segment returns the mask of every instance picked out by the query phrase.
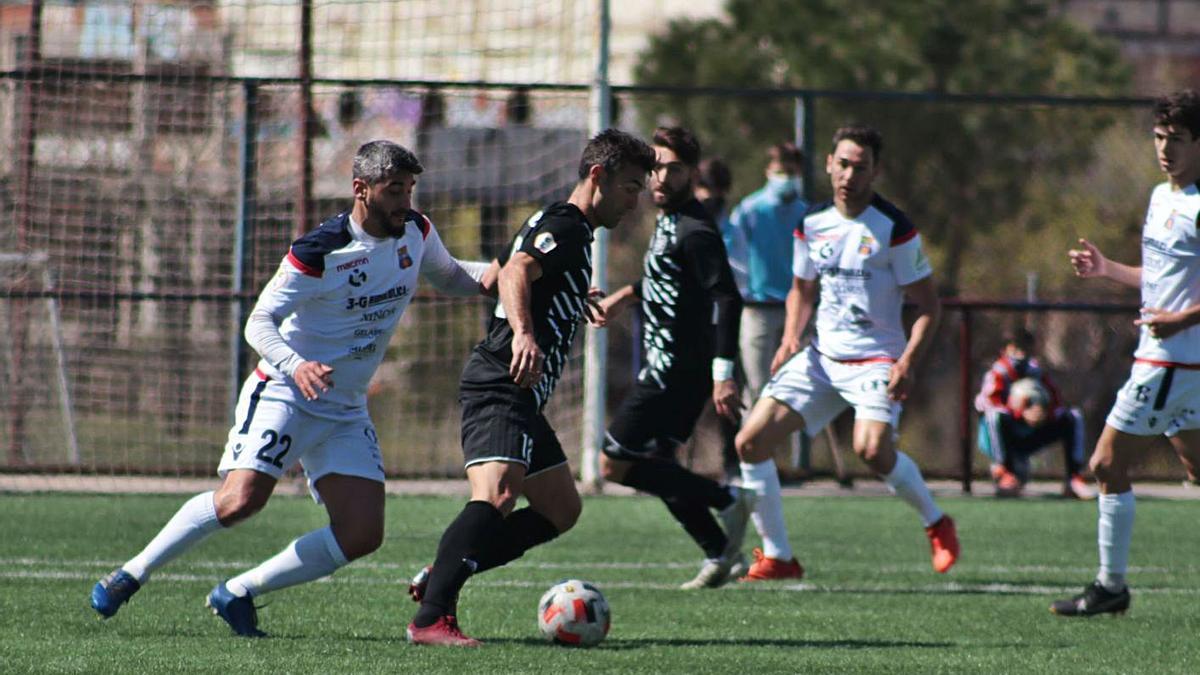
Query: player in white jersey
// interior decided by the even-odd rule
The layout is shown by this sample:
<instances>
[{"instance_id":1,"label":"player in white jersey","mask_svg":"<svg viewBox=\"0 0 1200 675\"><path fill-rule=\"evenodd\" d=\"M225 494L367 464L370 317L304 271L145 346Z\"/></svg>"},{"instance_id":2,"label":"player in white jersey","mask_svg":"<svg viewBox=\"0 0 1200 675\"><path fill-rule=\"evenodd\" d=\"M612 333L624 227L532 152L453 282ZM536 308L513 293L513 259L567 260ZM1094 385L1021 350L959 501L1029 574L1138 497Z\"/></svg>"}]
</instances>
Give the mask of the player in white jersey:
<instances>
[{"instance_id":1,"label":"player in white jersey","mask_svg":"<svg viewBox=\"0 0 1200 675\"><path fill-rule=\"evenodd\" d=\"M377 140L361 146L353 161L353 209L332 218L293 243L274 278L263 291L246 324L246 338L263 358L244 384L219 469L221 487L189 499L141 552L94 586L91 606L105 618L111 617L158 569L214 532L250 518L266 504L280 476L298 462L303 466L313 497L327 508L331 524L297 538L280 553L253 569L216 585L207 603L238 635L260 637L253 599L268 592L324 577L350 561L371 553L382 543L384 520L384 472L375 431L366 409L367 388L401 316L416 292L419 272L443 292L465 296L493 288L496 271L485 263L460 262L449 255L429 219L411 208L413 187L423 168L412 153L395 143Z\"/></svg>"},{"instance_id":2,"label":"player in white jersey","mask_svg":"<svg viewBox=\"0 0 1200 675\"><path fill-rule=\"evenodd\" d=\"M796 230L793 264L793 285L786 302L787 317L783 341L772 364L773 376L735 439L745 485L761 494L753 519L764 544L744 581L802 577L803 570L789 546L773 451L797 429L815 435L848 406L855 410L853 449L898 495L919 512L931 544L934 570L945 573L957 559L959 549L954 522L937 507L915 462L893 446L902 402L912 387L913 369L929 346L941 311L930 268L915 227L897 208L874 192L873 182L878 173L882 139L875 129L859 125L843 127L835 133L826 168L832 182L834 201L811 207ZM905 295L917 305L917 317L906 341L901 316ZM818 298L816 336L808 347L800 352L800 339Z\"/></svg>"},{"instance_id":3,"label":"player in white jersey","mask_svg":"<svg viewBox=\"0 0 1200 675\"><path fill-rule=\"evenodd\" d=\"M1068 252L1076 274L1084 278L1104 277L1141 290L1140 336L1130 377L1119 392L1089 463L1100 487L1098 528L1099 570L1097 578L1075 597L1053 603L1050 610L1059 615L1076 616L1125 612L1132 600L1125 580L1136 504L1127 467L1161 434L1167 434L1177 452L1195 467L1200 460L1200 234L1196 228L1200 213L1200 94L1187 89L1156 100L1153 134L1157 160L1169 179L1153 189L1142 232L1140 268L1108 260L1093 244L1081 238L1081 249Z\"/></svg>"}]
</instances>

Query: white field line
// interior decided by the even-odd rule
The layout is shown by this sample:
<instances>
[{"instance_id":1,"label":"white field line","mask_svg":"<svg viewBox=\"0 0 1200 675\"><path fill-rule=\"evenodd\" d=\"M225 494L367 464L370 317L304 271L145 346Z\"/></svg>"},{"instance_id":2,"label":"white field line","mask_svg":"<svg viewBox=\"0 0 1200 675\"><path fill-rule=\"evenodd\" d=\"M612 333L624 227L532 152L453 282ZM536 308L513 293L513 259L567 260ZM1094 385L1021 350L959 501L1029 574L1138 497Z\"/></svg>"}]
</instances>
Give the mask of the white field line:
<instances>
[{"instance_id":1,"label":"white field line","mask_svg":"<svg viewBox=\"0 0 1200 675\"><path fill-rule=\"evenodd\" d=\"M1064 595L1078 592L1079 586L1058 586L993 583L975 584L951 582L936 584L867 584L850 586L817 584L802 582L795 584L730 584L723 588L723 592L781 592L859 594L892 593L951 594L969 593L1007 595ZM98 578L95 573L79 571L13 570L0 570L0 579L53 580L66 580L90 582ZM317 582L351 585L407 587L407 579L382 579L347 576L328 577ZM545 581L491 580L485 578L471 581L471 586L495 588L545 588ZM605 582L600 585L607 589L660 590L679 590L678 584L647 582ZM1200 588L1159 588L1139 586L1134 590L1138 594L1200 596ZM214 577L188 574L165 573L154 575L156 581L196 582L212 582Z\"/></svg>"},{"instance_id":2,"label":"white field line","mask_svg":"<svg viewBox=\"0 0 1200 675\"><path fill-rule=\"evenodd\" d=\"M938 583L870 583L851 585L833 585L805 582L790 584L730 584L727 590L759 592L859 593L909 593L948 594L971 593L1009 595L1051 595L1076 593L1079 586L1056 586L1036 584L996 583L963 583L949 581ZM97 561L58 561L58 569L46 569L47 562L33 559L0 559L0 579L66 580L93 582L114 565ZM333 583L351 585L408 587L408 577L378 578L343 573L323 579L317 583ZM645 590L678 590L677 583L626 581L607 581L600 584L605 588ZM505 580L482 577L471 582L472 586L504 588L541 588L546 585L544 581ZM154 575L154 581L199 582L212 582L217 578L210 575L165 572ZM1137 585L1136 593L1194 596L1200 595L1200 588L1160 588ZM581 565L556 564L549 565L535 564L524 567L536 569L577 568ZM233 563L211 563L202 566L212 568L234 567ZM643 568L662 568L666 566L643 565ZM1062 571L1070 568L1045 568L1054 571ZM33 564L40 568L21 568Z\"/></svg>"},{"instance_id":3,"label":"white field line","mask_svg":"<svg viewBox=\"0 0 1200 675\"><path fill-rule=\"evenodd\" d=\"M616 570L697 569L700 561L678 562L624 562L614 561L546 562L534 563L518 561L505 566L512 569L561 570L585 569L594 570ZM87 567L107 572L122 564L120 560L65 560L30 557L0 558L0 569L8 567ZM1046 573L1087 574L1096 572L1096 566L1014 565L969 565L971 572L997 574ZM922 573L929 571L928 562L894 565L877 565L865 562L842 561L837 564L839 569L859 570L885 574ZM363 570L400 571L406 574L418 571L428 560L415 559L410 563L377 562L368 560L353 563L347 570ZM230 570L245 570L256 566L261 561L221 561L187 560L174 563L173 567L180 568ZM1200 571L1200 566L1181 566L1173 568L1130 566L1128 574L1158 574L1167 575L1194 574Z\"/></svg>"}]
</instances>

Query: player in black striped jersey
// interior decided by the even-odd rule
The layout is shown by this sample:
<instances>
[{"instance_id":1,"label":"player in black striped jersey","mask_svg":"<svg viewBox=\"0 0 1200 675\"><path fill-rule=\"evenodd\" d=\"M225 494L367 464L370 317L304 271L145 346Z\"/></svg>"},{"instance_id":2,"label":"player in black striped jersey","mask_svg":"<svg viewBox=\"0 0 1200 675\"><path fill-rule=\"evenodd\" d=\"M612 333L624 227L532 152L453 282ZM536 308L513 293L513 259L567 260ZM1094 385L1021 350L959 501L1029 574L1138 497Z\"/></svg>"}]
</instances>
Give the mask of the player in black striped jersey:
<instances>
[{"instance_id":1,"label":"player in black striped jersey","mask_svg":"<svg viewBox=\"0 0 1200 675\"><path fill-rule=\"evenodd\" d=\"M639 299L644 318L642 341L645 361L632 391L614 416L604 443L601 467L604 478L659 496L672 514L706 554L699 575L681 586L686 589L717 587L729 580L742 558L741 546L754 501L754 492L723 485L685 469L676 459L676 450L690 435L707 401L712 400L719 415L736 423L741 403L734 375L742 303L719 230L704 207L692 195L701 152L699 143L691 132L678 126L658 128L652 140L657 159L650 183L659 216L644 259L642 279L613 293L601 303L609 319ZM719 525L711 510L716 510L724 526Z\"/></svg>"},{"instance_id":2,"label":"player in black striped jersey","mask_svg":"<svg viewBox=\"0 0 1200 675\"><path fill-rule=\"evenodd\" d=\"M472 498L443 534L431 572L414 580L412 594L422 603L407 632L410 643L476 647L481 643L462 634L454 615L458 593L471 574L506 564L534 546L549 541L573 526L583 508L563 450L542 411L559 379L579 322L585 317L602 326L603 316L590 289L592 234L596 227L615 227L637 204L654 161L653 152L643 141L611 128L588 141L579 164L579 180L567 201L552 204L528 220L515 237L499 274L499 303L486 337L470 356L461 379L460 398L463 408L462 442ZM513 512L518 496L526 497L530 506Z\"/></svg>"}]
</instances>

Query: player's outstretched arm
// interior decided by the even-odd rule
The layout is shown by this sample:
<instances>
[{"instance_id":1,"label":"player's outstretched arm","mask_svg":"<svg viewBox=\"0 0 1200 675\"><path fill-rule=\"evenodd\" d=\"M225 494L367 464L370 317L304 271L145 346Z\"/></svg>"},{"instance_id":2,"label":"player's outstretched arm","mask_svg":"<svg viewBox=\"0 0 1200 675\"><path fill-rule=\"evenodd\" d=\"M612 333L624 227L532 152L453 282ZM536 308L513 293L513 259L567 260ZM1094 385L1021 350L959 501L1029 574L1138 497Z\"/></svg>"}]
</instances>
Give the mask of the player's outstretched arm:
<instances>
[{"instance_id":1,"label":"player's outstretched arm","mask_svg":"<svg viewBox=\"0 0 1200 675\"><path fill-rule=\"evenodd\" d=\"M1068 250L1068 257L1076 275L1082 278L1107 278L1127 286L1139 288L1141 284L1141 268L1118 263L1107 258L1102 253L1096 246L1084 238L1079 238L1080 248Z\"/></svg>"},{"instance_id":2,"label":"player's outstretched arm","mask_svg":"<svg viewBox=\"0 0 1200 675\"><path fill-rule=\"evenodd\" d=\"M606 323L613 320L622 313L630 306L639 300L637 286L631 284L624 286L599 300L598 305Z\"/></svg>"},{"instance_id":3,"label":"player's outstretched arm","mask_svg":"<svg viewBox=\"0 0 1200 675\"><path fill-rule=\"evenodd\" d=\"M439 292L449 295L468 296L479 294L489 295L485 281L492 264L486 262L464 261L454 258L445 247L437 231L430 222L430 228L425 240L425 248L421 262L421 272Z\"/></svg>"},{"instance_id":4,"label":"player's outstretched arm","mask_svg":"<svg viewBox=\"0 0 1200 675\"><path fill-rule=\"evenodd\" d=\"M542 276L542 266L535 258L522 251L516 251L499 272L498 281L499 296L513 332L513 338L511 343L512 359L509 373L520 387L532 387L541 377L544 357L536 341L531 306L532 284Z\"/></svg>"},{"instance_id":5,"label":"player's outstretched arm","mask_svg":"<svg viewBox=\"0 0 1200 675\"><path fill-rule=\"evenodd\" d=\"M770 366L772 375L789 359L800 350L803 333L812 315L818 292L818 282L814 279L805 279L793 276L793 283L785 302L786 315L783 338Z\"/></svg>"},{"instance_id":6,"label":"player's outstretched arm","mask_svg":"<svg viewBox=\"0 0 1200 675\"><path fill-rule=\"evenodd\" d=\"M941 309L932 274L903 287L906 295L917 307L917 317L913 323L905 350L897 361L892 367L888 387L888 396L897 401L904 401L911 390L915 367L924 357L930 346L940 318Z\"/></svg>"}]
</instances>

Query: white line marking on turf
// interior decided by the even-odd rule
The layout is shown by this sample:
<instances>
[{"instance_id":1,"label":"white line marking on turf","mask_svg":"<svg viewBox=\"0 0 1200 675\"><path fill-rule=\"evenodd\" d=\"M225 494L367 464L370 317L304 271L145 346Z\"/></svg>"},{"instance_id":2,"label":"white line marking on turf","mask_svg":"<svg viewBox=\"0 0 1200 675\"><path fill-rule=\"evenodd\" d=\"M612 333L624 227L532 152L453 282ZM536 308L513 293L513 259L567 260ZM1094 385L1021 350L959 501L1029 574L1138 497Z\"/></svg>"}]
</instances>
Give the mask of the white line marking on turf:
<instances>
[{"instance_id":1,"label":"white line marking on turf","mask_svg":"<svg viewBox=\"0 0 1200 675\"><path fill-rule=\"evenodd\" d=\"M726 592L792 592L858 594L900 593L951 594L971 593L1005 595L1059 595L1077 593L1078 587L992 583L975 584L952 582L933 584L911 584L903 585L869 584L850 586L816 584L804 582L795 584L732 584L724 587ZM94 573L86 571L46 570L0 570L0 579L28 579L94 581L97 577ZM343 575L321 579L318 583L332 583L350 585L407 587L408 579L382 579ZM543 581L493 580L484 578L470 582L473 587L542 589L547 584ZM679 590L678 584L655 582L604 582L597 584L605 589L658 590ZM1135 590L1138 594L1193 596L1200 595L1200 588L1160 588L1137 586ZM172 573L163 573L154 575L155 581L198 582L210 583L215 580L212 576Z\"/></svg>"},{"instance_id":2,"label":"white line marking on turf","mask_svg":"<svg viewBox=\"0 0 1200 675\"><path fill-rule=\"evenodd\" d=\"M504 567L511 569L568 570L580 569L609 570L695 569L700 562L610 562L580 561L576 562L514 562ZM1091 574L1097 569L1093 566L1022 565L968 565L959 566L977 573L1002 574L1042 573ZM96 567L110 571L125 562L114 560L56 560L28 557L0 558L0 567L24 567L28 566L53 567ZM868 570L874 573L896 574L901 573L926 573L929 569L928 562L894 565L877 565L866 562L858 563L852 561L837 563L838 570ZM373 570L396 570L406 573L414 573L430 561L416 558L412 563L362 561L354 562L350 569ZM176 562L176 568L245 570L257 566L258 561L212 561L197 560ZM1200 567L1192 565L1169 568L1131 566L1128 574L1163 574L1178 575L1200 572Z\"/></svg>"}]
</instances>

